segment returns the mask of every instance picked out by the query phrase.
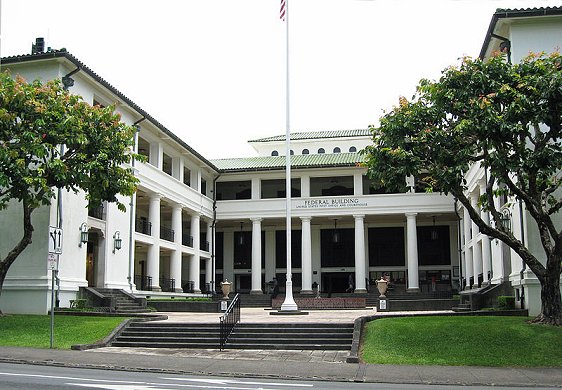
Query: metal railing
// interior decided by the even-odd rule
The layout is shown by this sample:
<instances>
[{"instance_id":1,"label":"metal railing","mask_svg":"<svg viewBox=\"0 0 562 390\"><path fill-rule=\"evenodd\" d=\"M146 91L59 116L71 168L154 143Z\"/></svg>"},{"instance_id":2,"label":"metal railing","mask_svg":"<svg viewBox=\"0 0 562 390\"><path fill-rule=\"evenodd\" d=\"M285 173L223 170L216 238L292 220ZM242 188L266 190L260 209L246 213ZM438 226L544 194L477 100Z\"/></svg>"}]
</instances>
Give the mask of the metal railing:
<instances>
[{"instance_id":1,"label":"metal railing","mask_svg":"<svg viewBox=\"0 0 562 390\"><path fill-rule=\"evenodd\" d=\"M208 241L202 241L200 245L201 246L200 248L201 250L209 252L209 249L210 245Z\"/></svg>"},{"instance_id":2,"label":"metal railing","mask_svg":"<svg viewBox=\"0 0 562 390\"><path fill-rule=\"evenodd\" d=\"M103 204L99 206L94 208L89 208L88 211L88 216L101 220L104 220L104 208Z\"/></svg>"},{"instance_id":3,"label":"metal railing","mask_svg":"<svg viewBox=\"0 0 562 390\"><path fill-rule=\"evenodd\" d=\"M186 246L193 247L193 238L191 235L183 234L182 239L182 245Z\"/></svg>"},{"instance_id":4,"label":"metal railing","mask_svg":"<svg viewBox=\"0 0 562 390\"><path fill-rule=\"evenodd\" d=\"M184 293L193 293L194 291L194 281L184 281L186 280L182 281L182 288Z\"/></svg>"},{"instance_id":5,"label":"metal railing","mask_svg":"<svg viewBox=\"0 0 562 390\"><path fill-rule=\"evenodd\" d=\"M240 298L239 294L236 294L224 314L220 318L220 337L219 341L220 345L220 350L222 351L229 337L233 330L235 325L240 321Z\"/></svg>"},{"instance_id":6,"label":"metal railing","mask_svg":"<svg viewBox=\"0 0 562 390\"><path fill-rule=\"evenodd\" d=\"M151 235L151 223L144 219L137 219L135 223L135 231L139 233L142 233L147 235Z\"/></svg>"},{"instance_id":7,"label":"metal railing","mask_svg":"<svg viewBox=\"0 0 562 390\"><path fill-rule=\"evenodd\" d=\"M171 278L162 278L161 276L160 281L161 292L175 292L175 279Z\"/></svg>"},{"instance_id":8,"label":"metal railing","mask_svg":"<svg viewBox=\"0 0 562 390\"><path fill-rule=\"evenodd\" d=\"M160 238L168 241L173 242L174 240L174 230L170 228L163 226L161 226L160 231Z\"/></svg>"},{"instance_id":9,"label":"metal railing","mask_svg":"<svg viewBox=\"0 0 562 390\"><path fill-rule=\"evenodd\" d=\"M146 276L136 275L134 276L135 284L138 290L149 291L153 290L152 289L152 277L150 276Z\"/></svg>"}]
</instances>

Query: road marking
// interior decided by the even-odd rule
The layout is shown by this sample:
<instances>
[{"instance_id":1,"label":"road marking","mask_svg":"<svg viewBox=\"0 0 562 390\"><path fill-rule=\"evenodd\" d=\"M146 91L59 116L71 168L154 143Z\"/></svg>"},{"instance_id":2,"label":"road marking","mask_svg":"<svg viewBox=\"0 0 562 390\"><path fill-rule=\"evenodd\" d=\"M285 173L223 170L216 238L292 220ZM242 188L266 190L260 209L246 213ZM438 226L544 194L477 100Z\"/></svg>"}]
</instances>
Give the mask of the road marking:
<instances>
[{"instance_id":1,"label":"road marking","mask_svg":"<svg viewBox=\"0 0 562 390\"><path fill-rule=\"evenodd\" d=\"M147 384L147 382L126 381L114 380L93 379L89 378L72 377L47 375L33 374L10 373L0 372L0 375L11 376L29 377L46 378L51 379L74 380L82 381L103 382L116 383L137 384Z\"/></svg>"},{"instance_id":2,"label":"road marking","mask_svg":"<svg viewBox=\"0 0 562 390\"><path fill-rule=\"evenodd\" d=\"M293 384L295 383L288 384L282 383L260 382L255 382L243 381L224 379L207 379L185 378L181 378L163 377L160 379L173 380L184 381L201 382L205 383L225 385L230 384L255 385L283 386L290 387L313 387L313 384Z\"/></svg>"}]
</instances>

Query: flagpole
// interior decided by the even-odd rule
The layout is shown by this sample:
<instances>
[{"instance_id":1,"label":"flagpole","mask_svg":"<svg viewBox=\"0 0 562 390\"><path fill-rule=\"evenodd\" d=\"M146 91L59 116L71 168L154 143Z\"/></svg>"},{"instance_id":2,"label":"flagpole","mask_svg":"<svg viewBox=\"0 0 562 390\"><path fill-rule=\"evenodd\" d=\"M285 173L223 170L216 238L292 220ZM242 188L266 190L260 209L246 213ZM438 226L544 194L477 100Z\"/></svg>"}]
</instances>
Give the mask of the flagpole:
<instances>
[{"instance_id":1,"label":"flagpole","mask_svg":"<svg viewBox=\"0 0 562 390\"><path fill-rule=\"evenodd\" d=\"M286 253L287 257L286 274L286 288L285 299L281 306L281 311L294 311L298 310L297 305L293 298L292 283L291 244L291 216L292 206L291 199L292 195L291 190L291 165L290 142L290 105L289 60L289 0L282 0L282 8L284 4L286 31L286 138L285 143L286 149L285 153L286 157Z\"/></svg>"}]
</instances>

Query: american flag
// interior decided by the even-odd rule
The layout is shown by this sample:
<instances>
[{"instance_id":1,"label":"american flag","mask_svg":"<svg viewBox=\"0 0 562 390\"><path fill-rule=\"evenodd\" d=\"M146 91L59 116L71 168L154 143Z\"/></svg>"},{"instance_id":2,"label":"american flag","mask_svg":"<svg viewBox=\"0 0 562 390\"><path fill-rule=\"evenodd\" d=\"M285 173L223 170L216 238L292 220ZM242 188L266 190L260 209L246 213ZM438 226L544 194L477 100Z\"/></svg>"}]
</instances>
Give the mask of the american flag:
<instances>
[{"instance_id":1,"label":"american flag","mask_svg":"<svg viewBox=\"0 0 562 390\"><path fill-rule=\"evenodd\" d=\"M286 0L281 0L280 9L280 19L284 21L285 21L286 11Z\"/></svg>"}]
</instances>

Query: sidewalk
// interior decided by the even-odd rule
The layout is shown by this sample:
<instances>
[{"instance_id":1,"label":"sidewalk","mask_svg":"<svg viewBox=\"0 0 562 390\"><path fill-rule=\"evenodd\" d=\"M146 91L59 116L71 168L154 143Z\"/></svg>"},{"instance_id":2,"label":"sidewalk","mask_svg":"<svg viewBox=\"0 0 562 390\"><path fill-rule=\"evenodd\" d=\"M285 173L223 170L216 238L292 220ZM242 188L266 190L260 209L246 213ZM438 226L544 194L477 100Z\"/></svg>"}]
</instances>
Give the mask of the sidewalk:
<instances>
[{"instance_id":1,"label":"sidewalk","mask_svg":"<svg viewBox=\"0 0 562 390\"><path fill-rule=\"evenodd\" d=\"M504 368L437 366L409 366L358 364L344 363L350 351L310 351L218 350L127 348L101 348L87 351L57 350L8 347L0 347L0 362L21 363L75 367L146 371L203 375L310 380L320 380L392 383L476 385L562 387L562 368ZM308 315L296 316L271 316L265 309L243 309L241 317L243 323L270 322L352 322L358 317L376 314L373 310L310 311ZM161 313L168 315L167 322L218 322L219 313Z\"/></svg>"}]
</instances>

